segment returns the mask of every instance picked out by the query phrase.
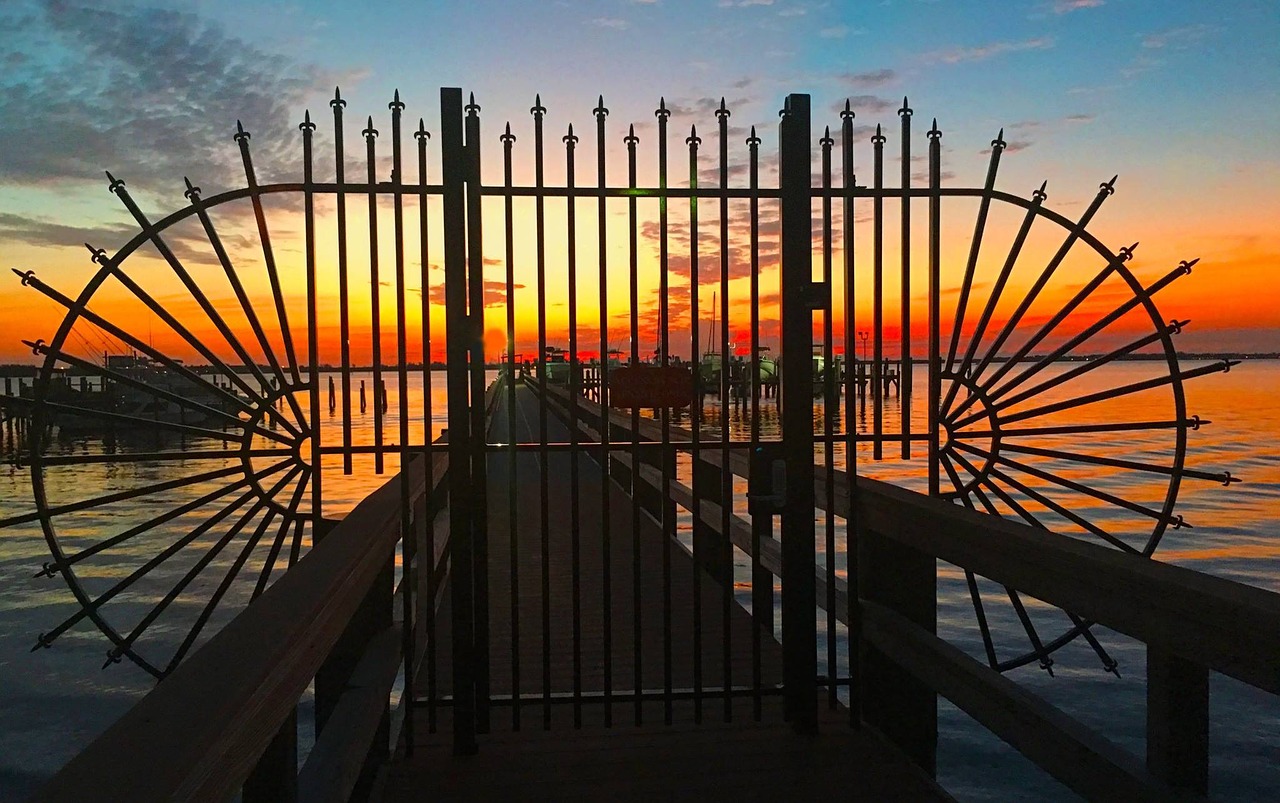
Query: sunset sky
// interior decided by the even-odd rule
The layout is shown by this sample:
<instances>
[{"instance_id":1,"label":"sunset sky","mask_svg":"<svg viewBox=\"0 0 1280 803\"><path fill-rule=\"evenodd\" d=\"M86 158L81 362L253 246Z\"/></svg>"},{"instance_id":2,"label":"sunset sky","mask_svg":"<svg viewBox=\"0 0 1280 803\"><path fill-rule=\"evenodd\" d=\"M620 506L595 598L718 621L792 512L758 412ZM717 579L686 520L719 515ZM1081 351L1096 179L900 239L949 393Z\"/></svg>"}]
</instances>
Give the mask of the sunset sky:
<instances>
[{"instance_id":1,"label":"sunset sky","mask_svg":"<svg viewBox=\"0 0 1280 803\"><path fill-rule=\"evenodd\" d=\"M51 336L63 313L7 270L28 270L72 297L96 271L82 242L113 253L138 231L134 220L108 189L102 170L112 170L153 220L183 206L184 175L209 194L244 185L234 124L244 121L260 182L300 179L299 123L307 109L316 121L316 178L333 178L331 97L337 84L346 99L347 180L363 181L365 116L379 129L377 176L384 181L391 170L388 102L397 88L404 102L406 175L416 181L414 129L420 116L434 136L439 132L439 86L460 86L482 106L486 183L502 182L500 132L508 119L517 138L516 183L532 181L532 106L537 92L546 108L547 182L563 183L567 124L580 138L577 183L594 186L596 96L608 106L608 181L625 183L627 125L636 123L643 184L654 184L655 109L661 96L673 111L668 139L673 186L687 182L689 126L699 127L702 175L713 178L717 148L715 106L723 96L731 112L731 186L745 185L745 131L758 126L763 185L776 183L777 111L790 91L813 95L815 139L849 98L856 116L858 183L869 183L870 125L886 126L886 184L898 184L899 108L905 95L914 111L913 156L924 156L931 119L943 130L945 185L982 186L991 141L1003 126L1006 142L997 187L1026 196L1047 179L1050 207L1074 219L1114 173L1120 180L1090 229L1114 249L1141 241L1132 269L1147 284L1187 259L1201 258L1194 272L1158 296L1163 317L1193 320L1177 344L1187 351L1280 351L1280 237L1280 9L1272 1L1215 3L1138 0L1039 0L994 4L917 0L854 3L783 0L634 0L439 3L263 2L212 0L167 3L6 0L0 17L0 340L0 361L34 361L19 339ZM270 202L267 207L295 330L301 331L300 206ZM610 343L626 337L626 204L609 202L607 230L610 283ZM578 208L583 341L597 343L596 206L591 200ZM532 206L516 207L518 346L527 347L533 324ZM197 223L172 231L174 247L221 307L235 306ZM548 210L549 320L564 329L564 203ZM200 314L152 253L135 256L129 267L183 321ZM368 332L367 201L353 195L347 214L366 228L349 245L364 282L352 285L353 331ZM262 258L252 217L244 204L218 219L232 257L249 265ZM640 209L644 320L652 320L655 205ZM957 275L973 225L972 207L962 207L946 222L948 277ZM487 280L504 282L501 202L486 205ZM734 339L745 340L745 266L736 222L731 285ZM104 294L100 309L130 323L138 337L164 339L163 324ZM336 283L321 278L323 361L334 361ZM417 206L408 205L410 298L417 305ZM379 211L382 279L393 272L390 207ZM500 352L504 288L496 285L487 340ZM687 202L673 213L673 253L687 249ZM889 284L897 301L897 223L886 234ZM714 240L719 211L709 202L700 207L703 236ZM1078 288L1098 268L1082 260L1065 265ZM324 277L331 276L335 246L326 238L318 248ZM915 292L923 291L924 241L913 255ZM704 270L719 276L718 245L700 254ZM704 284L699 319L707 324L713 287ZM776 288L776 264L766 257L762 283ZM431 181L439 181L438 135L432 142ZM861 329L868 296L860 282L856 322ZM428 262L441 260L435 218ZM321 198L317 212L331 225L333 202ZM393 290L384 291L383 320L394 314ZM917 235L924 235L925 206L916 206ZM1008 249L990 244L983 258L997 260ZM1070 297L1066 284L1049 301ZM925 162L912 169L923 184Z\"/></svg>"}]
</instances>

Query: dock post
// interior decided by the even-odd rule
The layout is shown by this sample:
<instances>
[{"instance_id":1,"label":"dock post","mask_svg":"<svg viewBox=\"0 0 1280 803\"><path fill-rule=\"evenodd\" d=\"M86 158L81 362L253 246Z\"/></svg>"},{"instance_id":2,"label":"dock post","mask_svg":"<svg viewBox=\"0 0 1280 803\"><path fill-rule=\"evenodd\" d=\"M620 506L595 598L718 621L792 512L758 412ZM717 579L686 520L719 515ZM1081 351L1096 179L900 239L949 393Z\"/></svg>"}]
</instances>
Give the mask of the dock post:
<instances>
[{"instance_id":1,"label":"dock post","mask_svg":"<svg viewBox=\"0 0 1280 803\"><path fill-rule=\"evenodd\" d=\"M812 272L811 146L810 97L804 93L788 95L780 124L781 322L781 433L785 446L785 504L781 514L782 592L782 636L784 671L784 709L795 731L808 734L817 731L817 642L814 614L817 604L814 567L816 563L815 535L812 326L814 308L826 286L813 283Z\"/></svg>"},{"instance_id":2,"label":"dock post","mask_svg":"<svg viewBox=\"0 0 1280 803\"><path fill-rule=\"evenodd\" d=\"M1208 795L1209 699L1209 674L1207 669L1169 651L1153 645L1147 645L1147 768L1152 774L1170 785L1204 795Z\"/></svg>"},{"instance_id":3,"label":"dock post","mask_svg":"<svg viewBox=\"0 0 1280 803\"><path fill-rule=\"evenodd\" d=\"M931 688L894 663L890 657L864 642L858 653L862 720L881 732L916 764L932 776L936 768L937 722L937 695ZM907 618L932 634L936 633L936 558L897 543L876 532L863 529L857 537L857 567L860 598L880 604ZM870 517L860 512L858 519L866 522Z\"/></svg>"}]
</instances>

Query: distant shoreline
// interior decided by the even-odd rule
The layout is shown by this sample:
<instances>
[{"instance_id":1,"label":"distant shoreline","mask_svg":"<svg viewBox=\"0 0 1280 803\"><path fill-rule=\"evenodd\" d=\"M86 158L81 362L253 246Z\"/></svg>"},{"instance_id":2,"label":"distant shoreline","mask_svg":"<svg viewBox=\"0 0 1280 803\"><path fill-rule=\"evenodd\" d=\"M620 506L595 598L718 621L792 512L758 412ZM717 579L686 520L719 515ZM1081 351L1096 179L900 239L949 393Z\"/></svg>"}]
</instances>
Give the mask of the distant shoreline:
<instances>
[{"instance_id":1,"label":"distant shoreline","mask_svg":"<svg viewBox=\"0 0 1280 803\"><path fill-rule=\"evenodd\" d=\"M1280 352L1254 353L1222 352L1188 352L1177 354L1179 360L1201 361L1230 360L1280 360ZM39 365L9 363L0 365L0 377L36 377L40 369ZM1136 362L1165 360L1164 354L1139 354L1119 357L1112 360L1118 362ZM1085 362L1103 355L1099 354L1057 359L1056 362ZM211 366L190 364L189 368L198 373L213 373ZM373 370L373 365L350 365L349 371L367 372ZM342 370L340 365L324 364L319 369L323 372L338 372ZM1034 354L1018 359L1021 363L1035 362L1043 356ZM444 362L433 362L430 366L431 371L442 371L447 368ZM500 369L506 362L488 362L485 369ZM410 363L405 370L420 371L425 367L420 363ZM382 371L399 371L399 366L383 364ZM912 365L927 364L925 358L912 358ZM250 370L244 365L231 365L232 370L245 371ZM1007 358L995 357L992 362L1008 362ZM260 363L259 370L270 370L270 365ZM887 363L895 364L900 361L896 358L883 360ZM80 376L82 372L68 371L68 375ZM309 366L299 366L300 371L309 370Z\"/></svg>"}]
</instances>

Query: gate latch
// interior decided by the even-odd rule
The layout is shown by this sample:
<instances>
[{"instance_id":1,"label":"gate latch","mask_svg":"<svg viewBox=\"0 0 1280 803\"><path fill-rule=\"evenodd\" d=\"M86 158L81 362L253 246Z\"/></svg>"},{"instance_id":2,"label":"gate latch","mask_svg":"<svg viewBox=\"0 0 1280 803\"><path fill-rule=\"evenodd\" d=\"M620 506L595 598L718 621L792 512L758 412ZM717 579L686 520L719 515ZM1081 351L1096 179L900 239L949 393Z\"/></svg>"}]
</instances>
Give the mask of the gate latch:
<instances>
[{"instance_id":1,"label":"gate latch","mask_svg":"<svg viewBox=\"0 0 1280 803\"><path fill-rule=\"evenodd\" d=\"M781 444L762 444L751 453L750 475L748 483L748 511L752 516L781 514L786 503L786 464L783 458Z\"/></svg>"},{"instance_id":2,"label":"gate latch","mask_svg":"<svg viewBox=\"0 0 1280 803\"><path fill-rule=\"evenodd\" d=\"M809 283L807 287L806 302L808 308L815 311L827 309L831 303L831 286L829 282L823 281Z\"/></svg>"}]
</instances>

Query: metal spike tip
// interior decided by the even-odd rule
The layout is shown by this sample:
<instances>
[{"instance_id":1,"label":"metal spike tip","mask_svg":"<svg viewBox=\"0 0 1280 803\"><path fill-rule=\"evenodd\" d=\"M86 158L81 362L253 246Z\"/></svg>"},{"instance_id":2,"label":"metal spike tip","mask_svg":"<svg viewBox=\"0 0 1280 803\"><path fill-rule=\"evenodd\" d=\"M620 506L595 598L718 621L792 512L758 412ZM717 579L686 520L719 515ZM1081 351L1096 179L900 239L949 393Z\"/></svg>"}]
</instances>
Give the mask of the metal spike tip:
<instances>
[{"instance_id":1,"label":"metal spike tip","mask_svg":"<svg viewBox=\"0 0 1280 803\"><path fill-rule=\"evenodd\" d=\"M90 243L84 242L83 244L86 248L92 254L96 254L97 250Z\"/></svg>"},{"instance_id":2,"label":"metal spike tip","mask_svg":"<svg viewBox=\"0 0 1280 803\"><path fill-rule=\"evenodd\" d=\"M237 133L241 134L245 133L245 129L244 129L241 121L237 119L236 127L237 125Z\"/></svg>"},{"instance_id":3,"label":"metal spike tip","mask_svg":"<svg viewBox=\"0 0 1280 803\"><path fill-rule=\"evenodd\" d=\"M824 129L824 139L830 139L830 127L828 124Z\"/></svg>"},{"instance_id":4,"label":"metal spike tip","mask_svg":"<svg viewBox=\"0 0 1280 803\"><path fill-rule=\"evenodd\" d=\"M309 112L309 108L304 111L304 123L310 124L311 120Z\"/></svg>"},{"instance_id":5,"label":"metal spike tip","mask_svg":"<svg viewBox=\"0 0 1280 803\"><path fill-rule=\"evenodd\" d=\"M400 101L400 95L397 87L394 91L393 101L399 103Z\"/></svg>"},{"instance_id":6,"label":"metal spike tip","mask_svg":"<svg viewBox=\"0 0 1280 803\"><path fill-rule=\"evenodd\" d=\"M1039 189L1040 192L1042 193L1046 192L1047 184L1047 179L1045 179L1042 183Z\"/></svg>"},{"instance_id":7,"label":"metal spike tip","mask_svg":"<svg viewBox=\"0 0 1280 803\"><path fill-rule=\"evenodd\" d=\"M629 136L634 136L634 123L633 123L629 125Z\"/></svg>"},{"instance_id":8,"label":"metal spike tip","mask_svg":"<svg viewBox=\"0 0 1280 803\"><path fill-rule=\"evenodd\" d=\"M104 171L105 174L110 184L115 184L116 180L110 171Z\"/></svg>"},{"instance_id":9,"label":"metal spike tip","mask_svg":"<svg viewBox=\"0 0 1280 803\"><path fill-rule=\"evenodd\" d=\"M882 126L878 123L876 127L876 135L879 136L882 134L881 127Z\"/></svg>"},{"instance_id":10,"label":"metal spike tip","mask_svg":"<svg viewBox=\"0 0 1280 803\"><path fill-rule=\"evenodd\" d=\"M847 112L853 111L851 109L851 103L850 99L846 98L845 102L844 111Z\"/></svg>"},{"instance_id":11,"label":"metal spike tip","mask_svg":"<svg viewBox=\"0 0 1280 803\"><path fill-rule=\"evenodd\" d=\"M334 96L334 100L341 100L340 87L335 86Z\"/></svg>"},{"instance_id":12,"label":"metal spike tip","mask_svg":"<svg viewBox=\"0 0 1280 803\"><path fill-rule=\"evenodd\" d=\"M754 125L752 125L751 128L750 133L752 137L756 137L756 129Z\"/></svg>"},{"instance_id":13,"label":"metal spike tip","mask_svg":"<svg viewBox=\"0 0 1280 803\"><path fill-rule=\"evenodd\" d=\"M373 127L371 114L367 118L367 126L370 130Z\"/></svg>"},{"instance_id":14,"label":"metal spike tip","mask_svg":"<svg viewBox=\"0 0 1280 803\"><path fill-rule=\"evenodd\" d=\"M505 134L510 135L511 131L511 129L509 121L505 123Z\"/></svg>"},{"instance_id":15,"label":"metal spike tip","mask_svg":"<svg viewBox=\"0 0 1280 803\"><path fill-rule=\"evenodd\" d=\"M599 96L598 94L598 106L602 108L603 108L603 97L601 93Z\"/></svg>"},{"instance_id":16,"label":"metal spike tip","mask_svg":"<svg viewBox=\"0 0 1280 803\"><path fill-rule=\"evenodd\" d=\"M932 120L932 130L938 130L937 118L935 116Z\"/></svg>"},{"instance_id":17,"label":"metal spike tip","mask_svg":"<svg viewBox=\"0 0 1280 803\"><path fill-rule=\"evenodd\" d=\"M1189 270L1191 268L1195 266L1202 259L1198 257L1185 262L1185 268Z\"/></svg>"},{"instance_id":18,"label":"metal spike tip","mask_svg":"<svg viewBox=\"0 0 1280 803\"><path fill-rule=\"evenodd\" d=\"M1139 243L1139 242L1135 241L1128 249L1131 253L1132 252L1138 247Z\"/></svg>"},{"instance_id":19,"label":"metal spike tip","mask_svg":"<svg viewBox=\"0 0 1280 803\"><path fill-rule=\"evenodd\" d=\"M902 107L903 109L909 108L909 104L907 96L904 95Z\"/></svg>"},{"instance_id":20,"label":"metal spike tip","mask_svg":"<svg viewBox=\"0 0 1280 803\"><path fill-rule=\"evenodd\" d=\"M997 135L997 140L1003 140L1004 130L1003 126L999 131Z\"/></svg>"}]
</instances>

